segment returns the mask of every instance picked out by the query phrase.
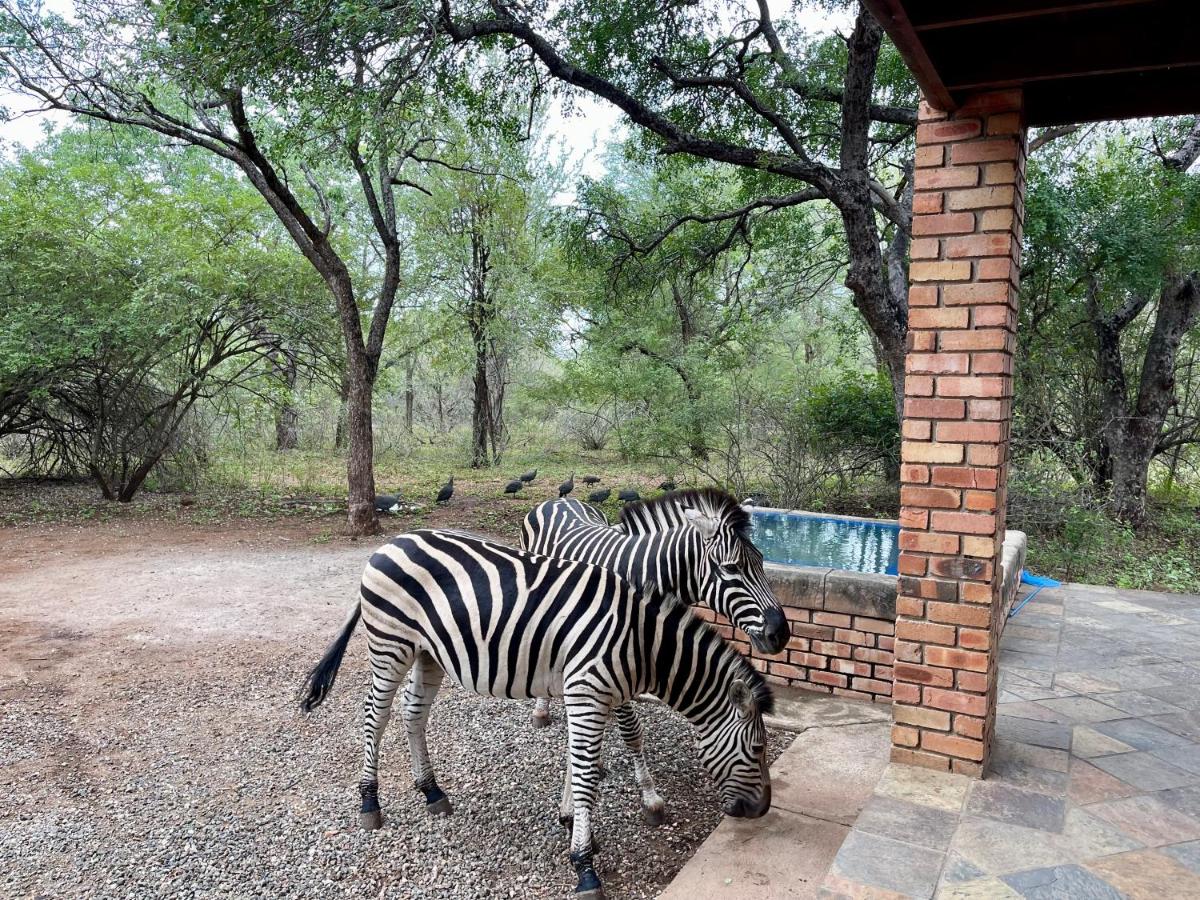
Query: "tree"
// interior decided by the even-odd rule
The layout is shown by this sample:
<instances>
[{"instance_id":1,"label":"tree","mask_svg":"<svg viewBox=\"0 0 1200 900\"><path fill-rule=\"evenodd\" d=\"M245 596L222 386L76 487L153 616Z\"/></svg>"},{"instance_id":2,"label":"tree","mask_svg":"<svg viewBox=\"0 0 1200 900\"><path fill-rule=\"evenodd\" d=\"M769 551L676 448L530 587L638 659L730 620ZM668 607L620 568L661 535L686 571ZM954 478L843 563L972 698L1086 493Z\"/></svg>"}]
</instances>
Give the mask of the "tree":
<instances>
[{"instance_id":1,"label":"tree","mask_svg":"<svg viewBox=\"0 0 1200 900\"><path fill-rule=\"evenodd\" d=\"M648 148L667 156L682 156L728 164L745 172L744 202L706 218L727 224L735 238L751 217L820 200L828 201L840 215L848 254L845 282L877 343L881 364L890 372L897 410L902 406L907 309L906 261L911 221L910 139L916 122L916 88L896 53L884 52L883 31L866 10L859 10L850 35L814 42L788 23L775 23L766 0L731 14L727 3L702 2L664 6L652 0L629 0L605 4L576 0L538 11L491 0L441 1L439 26L453 43L506 41L528 50L527 63L536 63L563 85L601 97L619 107L640 130Z\"/></svg>"},{"instance_id":2,"label":"tree","mask_svg":"<svg viewBox=\"0 0 1200 900\"><path fill-rule=\"evenodd\" d=\"M228 171L196 153L171 152L154 140L127 131L69 131L0 170L0 254L5 260L0 321L0 397L23 395L21 415L0 421L0 434L25 435L33 466L88 472L107 499L129 501L164 458L184 448L183 436L196 406L236 387L252 387L285 340L303 348L307 331L331 323L323 316L322 293L255 196Z\"/></svg>"},{"instance_id":3,"label":"tree","mask_svg":"<svg viewBox=\"0 0 1200 900\"><path fill-rule=\"evenodd\" d=\"M1032 169L1022 336L1027 351L1019 372L1022 437L1055 452L1079 478L1108 494L1116 516L1134 525L1145 520L1149 466L1156 456L1200 440L1200 415L1179 405L1175 379L1181 350L1200 317L1200 178L1185 173L1200 155L1200 126L1178 121L1159 126L1175 149L1154 153L1142 145L1155 135L1142 129L1105 131L1067 153L1049 154Z\"/></svg>"},{"instance_id":4,"label":"tree","mask_svg":"<svg viewBox=\"0 0 1200 900\"><path fill-rule=\"evenodd\" d=\"M372 396L385 334L399 288L401 247L396 215L396 190L411 183L403 174L406 166L432 165L427 134L402 111L418 106L431 38L430 24L406 3L342 8L332 21L325 3L305 2L267 7L235 0L213 4L185 0L150 6L79 3L72 22L5 1L2 26L7 36L0 60L17 89L44 106L111 123L140 127L208 151L238 167L281 222L294 243L327 285L335 303L345 348L348 455L348 526L352 533L371 533L379 528L374 507ZM382 261L371 286L356 286L334 211L347 189L344 180L321 182L317 174L332 167L352 173Z\"/></svg>"}]
</instances>

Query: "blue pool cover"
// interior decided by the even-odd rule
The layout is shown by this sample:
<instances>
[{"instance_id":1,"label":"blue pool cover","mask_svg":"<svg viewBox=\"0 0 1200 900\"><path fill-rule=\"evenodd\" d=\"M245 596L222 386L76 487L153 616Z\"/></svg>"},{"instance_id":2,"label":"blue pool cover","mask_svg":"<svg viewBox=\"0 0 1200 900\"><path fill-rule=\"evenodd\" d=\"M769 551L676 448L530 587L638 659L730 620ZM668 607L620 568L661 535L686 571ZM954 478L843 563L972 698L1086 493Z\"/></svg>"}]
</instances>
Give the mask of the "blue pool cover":
<instances>
[{"instance_id":1,"label":"blue pool cover","mask_svg":"<svg viewBox=\"0 0 1200 900\"><path fill-rule=\"evenodd\" d=\"M880 521L856 521L810 514L775 512L754 510L752 514L752 539L768 561L785 564L825 567L880 574L897 574L899 524Z\"/></svg>"}]
</instances>

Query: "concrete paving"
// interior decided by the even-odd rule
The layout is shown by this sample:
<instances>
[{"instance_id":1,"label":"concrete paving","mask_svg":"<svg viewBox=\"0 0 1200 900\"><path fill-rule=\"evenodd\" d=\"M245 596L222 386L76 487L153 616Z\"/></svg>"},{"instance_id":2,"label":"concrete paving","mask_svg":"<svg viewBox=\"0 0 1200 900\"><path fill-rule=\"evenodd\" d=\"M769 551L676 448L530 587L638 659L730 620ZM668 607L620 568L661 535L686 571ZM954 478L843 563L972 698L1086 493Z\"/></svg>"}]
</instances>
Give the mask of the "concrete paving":
<instances>
[{"instance_id":1,"label":"concrete paving","mask_svg":"<svg viewBox=\"0 0 1200 900\"><path fill-rule=\"evenodd\" d=\"M769 724L798 732L796 740L772 765L772 810L759 820L724 819L661 896L667 900L707 900L714 897L730 900L786 900L815 897L827 870L886 767L890 737L890 709L885 705L836 700L820 695L776 689L776 712Z\"/></svg>"}]
</instances>

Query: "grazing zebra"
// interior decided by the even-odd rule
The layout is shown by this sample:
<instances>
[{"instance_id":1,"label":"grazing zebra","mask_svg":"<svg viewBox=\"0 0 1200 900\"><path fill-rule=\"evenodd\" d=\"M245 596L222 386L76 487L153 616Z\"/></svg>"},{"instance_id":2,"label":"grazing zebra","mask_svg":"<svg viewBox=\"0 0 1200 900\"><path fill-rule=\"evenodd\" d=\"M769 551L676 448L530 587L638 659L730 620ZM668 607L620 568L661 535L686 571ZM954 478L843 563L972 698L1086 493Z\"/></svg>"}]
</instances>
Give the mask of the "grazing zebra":
<instances>
[{"instance_id":1,"label":"grazing zebra","mask_svg":"<svg viewBox=\"0 0 1200 900\"><path fill-rule=\"evenodd\" d=\"M771 693L760 677L709 625L691 615L687 607L650 589L642 590L604 567L532 554L453 531L420 530L399 536L375 552L364 571L359 598L341 631L309 675L302 691L302 709L309 712L328 696L353 630L361 617L366 629L372 678L364 702L365 757L360 785L362 825L369 829L381 826L378 786L379 747L396 692L409 673L403 706L414 780L431 813L450 813L452 805L437 783L426 746L425 726L444 672L464 688L480 694L517 699L562 696L567 710L568 768L560 817L573 817L570 858L578 876L577 897L593 900L604 897L594 866L590 815L598 793L600 745L609 715L638 693L651 692L686 716L697 729L699 757L719 787L726 815L755 818L768 812L771 800L762 715L771 709Z\"/></svg>"},{"instance_id":2,"label":"grazing zebra","mask_svg":"<svg viewBox=\"0 0 1200 900\"><path fill-rule=\"evenodd\" d=\"M788 623L764 576L762 553L748 540L749 516L732 495L715 489L692 489L623 507L617 526L611 528L601 511L575 500L546 501L526 516L522 533L522 547L535 553L603 565L639 585L649 584L692 605L703 603L726 617L745 632L759 651L770 654L781 652L791 635ZM618 726L635 736L626 744L635 749L635 772L643 800L643 814L649 824L658 825L664 820L664 807L641 751L641 728L636 711L628 705L617 711ZM536 701L532 723L539 728L549 724L549 700Z\"/></svg>"}]
</instances>

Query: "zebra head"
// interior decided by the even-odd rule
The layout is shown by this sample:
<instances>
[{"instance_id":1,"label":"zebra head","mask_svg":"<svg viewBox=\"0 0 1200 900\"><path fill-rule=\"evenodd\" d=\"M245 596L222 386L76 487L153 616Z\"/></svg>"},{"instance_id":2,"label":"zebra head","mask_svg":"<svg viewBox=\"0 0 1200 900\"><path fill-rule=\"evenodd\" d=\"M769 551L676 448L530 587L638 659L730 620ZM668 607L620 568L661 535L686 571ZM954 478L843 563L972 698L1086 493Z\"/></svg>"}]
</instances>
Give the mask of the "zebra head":
<instances>
[{"instance_id":1,"label":"zebra head","mask_svg":"<svg viewBox=\"0 0 1200 900\"><path fill-rule=\"evenodd\" d=\"M698 573L699 601L726 617L750 637L755 649L766 654L777 654L783 650L791 636L787 620L766 579L762 554L748 537L749 515L730 497L719 495L725 502L720 506L704 503L682 507L684 518L700 533L701 545Z\"/></svg>"},{"instance_id":2,"label":"zebra head","mask_svg":"<svg viewBox=\"0 0 1200 900\"><path fill-rule=\"evenodd\" d=\"M740 658L728 687L723 707L700 727L697 744L702 762L719 787L724 814L734 817L756 818L765 814L771 807L771 787L766 755L766 734L762 716L772 710L772 699L770 690L759 675Z\"/></svg>"}]
</instances>

